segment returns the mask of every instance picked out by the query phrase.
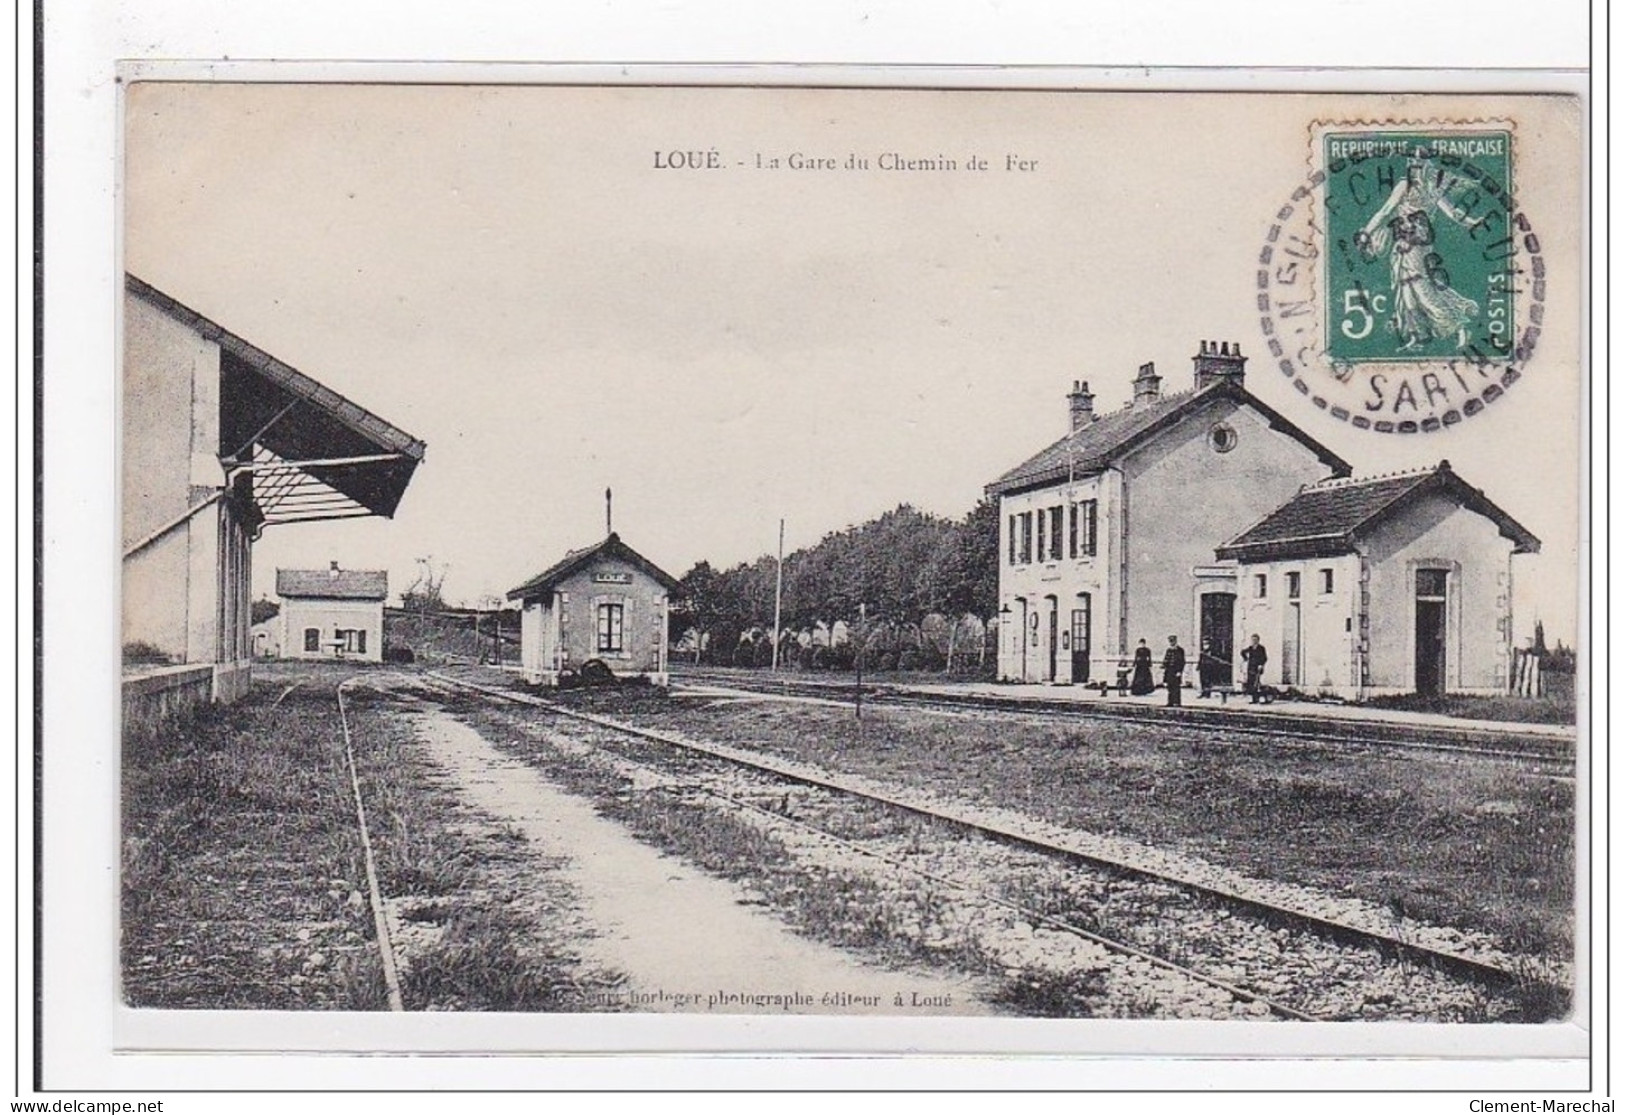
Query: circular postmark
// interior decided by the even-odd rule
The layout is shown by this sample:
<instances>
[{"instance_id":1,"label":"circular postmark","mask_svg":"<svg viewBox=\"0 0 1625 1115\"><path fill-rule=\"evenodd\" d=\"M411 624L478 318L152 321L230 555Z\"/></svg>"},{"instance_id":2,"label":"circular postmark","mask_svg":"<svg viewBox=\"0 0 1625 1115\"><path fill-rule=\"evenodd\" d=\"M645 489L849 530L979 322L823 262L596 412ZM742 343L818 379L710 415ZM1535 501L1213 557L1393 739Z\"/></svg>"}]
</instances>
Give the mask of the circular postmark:
<instances>
[{"instance_id":1,"label":"circular postmark","mask_svg":"<svg viewBox=\"0 0 1625 1115\"><path fill-rule=\"evenodd\" d=\"M1273 216L1257 264L1257 309L1270 357L1298 392L1335 419L1380 433L1428 433L1456 425L1497 401L1522 376L1540 335L1545 295L1545 268L1538 237L1514 195L1511 127L1484 126L1316 125L1310 174Z\"/></svg>"}]
</instances>

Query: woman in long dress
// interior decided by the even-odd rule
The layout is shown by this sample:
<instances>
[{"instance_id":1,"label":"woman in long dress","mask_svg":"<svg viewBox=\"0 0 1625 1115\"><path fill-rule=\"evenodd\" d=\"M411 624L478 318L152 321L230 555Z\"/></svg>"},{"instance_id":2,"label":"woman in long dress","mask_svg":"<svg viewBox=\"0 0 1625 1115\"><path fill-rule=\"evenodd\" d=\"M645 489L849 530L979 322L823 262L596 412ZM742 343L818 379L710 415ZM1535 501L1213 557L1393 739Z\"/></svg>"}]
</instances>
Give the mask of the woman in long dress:
<instances>
[{"instance_id":1,"label":"woman in long dress","mask_svg":"<svg viewBox=\"0 0 1625 1115\"><path fill-rule=\"evenodd\" d=\"M1144 639L1141 639L1134 653L1134 661L1130 692L1135 695L1145 695L1154 691L1155 685L1152 674L1152 655Z\"/></svg>"},{"instance_id":2,"label":"woman in long dress","mask_svg":"<svg viewBox=\"0 0 1625 1115\"><path fill-rule=\"evenodd\" d=\"M1388 252L1392 287L1392 327L1400 339L1402 352L1436 340L1451 339L1458 349L1468 345L1468 324L1479 315L1479 305L1452 288L1435 247L1434 214L1438 213L1462 226L1468 224L1468 216L1450 200L1444 176L1436 170L1430 175L1426 161L1412 160L1404 179L1397 183L1387 200L1355 237L1356 248L1370 261Z\"/></svg>"}]
</instances>

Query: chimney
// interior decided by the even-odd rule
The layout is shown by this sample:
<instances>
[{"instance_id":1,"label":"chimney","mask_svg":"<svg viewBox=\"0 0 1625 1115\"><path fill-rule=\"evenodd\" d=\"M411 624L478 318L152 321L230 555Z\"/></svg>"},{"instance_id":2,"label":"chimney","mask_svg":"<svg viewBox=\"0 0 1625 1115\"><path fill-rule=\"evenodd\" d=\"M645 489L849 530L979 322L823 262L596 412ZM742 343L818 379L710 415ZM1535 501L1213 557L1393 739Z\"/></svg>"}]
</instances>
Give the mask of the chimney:
<instances>
[{"instance_id":1,"label":"chimney","mask_svg":"<svg viewBox=\"0 0 1625 1115\"><path fill-rule=\"evenodd\" d=\"M1195 389L1202 390L1222 380L1230 380L1239 385L1243 384L1246 358L1242 355L1239 342L1225 342L1201 341L1197 355L1193 357L1195 373Z\"/></svg>"},{"instance_id":2,"label":"chimney","mask_svg":"<svg viewBox=\"0 0 1625 1115\"><path fill-rule=\"evenodd\" d=\"M1094 396L1090 391L1087 381L1075 381L1073 389L1068 395L1070 423L1070 430L1074 431L1094 420L1093 408Z\"/></svg>"},{"instance_id":3,"label":"chimney","mask_svg":"<svg viewBox=\"0 0 1625 1115\"><path fill-rule=\"evenodd\" d=\"M1155 374L1154 363L1147 363L1140 366L1139 371L1133 382L1134 396L1134 405L1139 406L1156 402L1160 396L1161 377Z\"/></svg>"},{"instance_id":4,"label":"chimney","mask_svg":"<svg viewBox=\"0 0 1625 1115\"><path fill-rule=\"evenodd\" d=\"M338 577L340 569L338 561L332 560L330 563L330 568L329 573L330 579L334 579Z\"/></svg>"}]
</instances>

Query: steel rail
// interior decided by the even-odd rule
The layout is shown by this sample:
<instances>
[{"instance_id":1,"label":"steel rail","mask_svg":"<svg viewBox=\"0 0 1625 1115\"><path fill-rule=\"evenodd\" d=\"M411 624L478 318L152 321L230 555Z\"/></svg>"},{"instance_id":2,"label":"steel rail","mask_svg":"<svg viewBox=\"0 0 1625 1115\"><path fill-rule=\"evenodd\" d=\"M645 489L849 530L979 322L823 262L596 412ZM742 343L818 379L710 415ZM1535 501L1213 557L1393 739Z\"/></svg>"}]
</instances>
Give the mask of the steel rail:
<instances>
[{"instance_id":1,"label":"steel rail","mask_svg":"<svg viewBox=\"0 0 1625 1115\"><path fill-rule=\"evenodd\" d=\"M1523 749L1472 745L1471 740L1495 739L1494 734L1452 728L1439 729L1447 738L1464 742L1446 743L1404 737L1420 730L1403 724L1372 736L1369 724L1351 724L1346 731L1304 725L1302 720L1288 721L1283 727L1230 721L1228 714L1201 709L1202 719L1162 717L1159 709L1084 706L1076 702L1027 697L931 694L891 689L871 689L864 695L869 702L955 711L1010 712L1028 716L1054 713L1079 719L1128 721L1194 730L1209 728L1230 733L1302 742L1352 745L1377 749L1414 750L1537 763L1563 768L1553 776L1571 778L1575 759L1560 752L1564 744L1553 739L1551 746ZM844 703L835 695L851 687L808 681L760 681L715 675L690 674L693 683L674 676L674 687L696 686L766 696L795 696L794 689L833 703ZM1534 741L1542 737L1508 735Z\"/></svg>"},{"instance_id":2,"label":"steel rail","mask_svg":"<svg viewBox=\"0 0 1625 1115\"><path fill-rule=\"evenodd\" d=\"M352 677L341 681L335 689L347 761L364 856L364 867L389 1006L395 1012L405 1011L398 971L378 880L375 856L370 838L365 807L361 790L344 699L344 687L359 678Z\"/></svg>"},{"instance_id":3,"label":"steel rail","mask_svg":"<svg viewBox=\"0 0 1625 1115\"><path fill-rule=\"evenodd\" d=\"M1131 879L1164 884L1231 907L1279 927L1310 933L1350 946L1372 948L1394 959L1437 969L1459 978L1498 989L1532 985L1567 998L1570 989L1532 974L1514 972L1485 961L1343 922L1177 875L1159 871L1105 855L1060 845L984 819L972 818L868 788L851 785L834 776L787 768L782 764L565 707L529 695L510 692L428 671L425 676L511 702L540 708L553 713L770 774L791 781L883 805L1000 842Z\"/></svg>"}]
</instances>

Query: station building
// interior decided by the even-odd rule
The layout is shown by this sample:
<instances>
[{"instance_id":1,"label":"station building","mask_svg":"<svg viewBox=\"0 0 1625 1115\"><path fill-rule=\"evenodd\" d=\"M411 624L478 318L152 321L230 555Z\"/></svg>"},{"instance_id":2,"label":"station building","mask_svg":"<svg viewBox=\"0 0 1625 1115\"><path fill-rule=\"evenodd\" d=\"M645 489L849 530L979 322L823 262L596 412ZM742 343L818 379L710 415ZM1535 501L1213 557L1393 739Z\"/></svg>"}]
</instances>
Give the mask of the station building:
<instances>
[{"instance_id":1,"label":"station building","mask_svg":"<svg viewBox=\"0 0 1625 1115\"><path fill-rule=\"evenodd\" d=\"M344 570L334 561L327 570L277 569L276 592L281 601L279 644L281 657L291 659L338 659L379 663L382 658L384 604L388 594L387 570Z\"/></svg>"},{"instance_id":2,"label":"station building","mask_svg":"<svg viewBox=\"0 0 1625 1115\"><path fill-rule=\"evenodd\" d=\"M1140 367L1129 406L1098 416L1087 383L1077 382L1068 398L1069 433L987 486L1001 504L999 679L1015 683L1114 683L1142 638L1159 662L1170 634L1179 637L1193 680L1205 645L1216 685L1239 683L1239 651L1255 632L1269 654L1266 683L1355 698L1392 692L1504 692L1510 672L1512 555L1538 552L1538 540L1443 464L1418 474L1355 480L1350 465L1245 389L1245 358L1237 344L1202 342L1195 357L1192 390L1165 396L1153 364Z\"/></svg>"},{"instance_id":3,"label":"station building","mask_svg":"<svg viewBox=\"0 0 1625 1115\"><path fill-rule=\"evenodd\" d=\"M561 560L507 594L521 605L521 669L526 682L556 686L567 672L577 671L588 660L599 659L618 676L643 676L662 686L668 683L668 597L678 582L612 533L596 545L567 553Z\"/></svg>"},{"instance_id":4,"label":"station building","mask_svg":"<svg viewBox=\"0 0 1625 1115\"><path fill-rule=\"evenodd\" d=\"M1256 632L1271 656L1265 681L1310 692L1354 698L1386 694L1499 693L1508 690L1512 644L1513 555L1538 553L1539 540L1441 461L1437 466L1409 473L1315 483L1217 550L1218 557L1238 562L1241 597L1237 631L1243 639Z\"/></svg>"},{"instance_id":5,"label":"station building","mask_svg":"<svg viewBox=\"0 0 1625 1115\"><path fill-rule=\"evenodd\" d=\"M1119 410L1097 415L1088 383L1078 382L1068 397L1068 434L987 486L1001 505L999 678L1008 682L1115 683L1119 664L1143 637L1159 659L1169 634L1177 635L1193 664L1203 638L1229 665L1235 662L1236 567L1215 563L1215 549L1294 495L1306 484L1351 472L1350 465L1246 390L1240 345L1203 342L1195 359L1193 389L1166 395L1152 363L1138 369L1132 402Z\"/></svg>"},{"instance_id":6,"label":"station building","mask_svg":"<svg viewBox=\"0 0 1625 1115\"><path fill-rule=\"evenodd\" d=\"M152 718L201 701L234 701L248 691L252 648L250 629L251 543L272 525L378 515L391 518L425 452L425 444L134 276L126 276L123 323L122 430L122 633L126 662L124 688L126 720Z\"/></svg>"}]
</instances>

